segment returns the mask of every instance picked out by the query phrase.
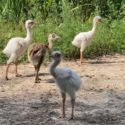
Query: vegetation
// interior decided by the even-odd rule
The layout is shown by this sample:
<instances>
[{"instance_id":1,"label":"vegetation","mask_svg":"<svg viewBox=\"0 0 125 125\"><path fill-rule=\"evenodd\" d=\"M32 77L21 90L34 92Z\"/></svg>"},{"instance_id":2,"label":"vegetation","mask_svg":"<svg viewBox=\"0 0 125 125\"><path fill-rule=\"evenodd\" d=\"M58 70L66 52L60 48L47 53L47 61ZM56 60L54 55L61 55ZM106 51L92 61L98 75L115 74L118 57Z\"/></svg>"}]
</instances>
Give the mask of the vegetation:
<instances>
[{"instance_id":1,"label":"vegetation","mask_svg":"<svg viewBox=\"0 0 125 125\"><path fill-rule=\"evenodd\" d=\"M97 27L97 33L96 33L92 43L85 51L85 56L93 58L93 57L100 56L106 54L120 53L124 53L125 49L125 10L124 12L125 6L125 0L69 0L1 0L0 5L0 60L1 64L5 62L7 58L2 52L3 49L7 43L10 38L16 36L25 36L25 31L24 24L25 20L30 19L35 19L37 23L33 30L33 42L47 42L47 37L49 33L54 32L61 36L61 38L58 43L56 43L55 49L61 50L63 53L65 58L71 59L79 57L79 49L78 49L70 44L76 34L82 31L87 31L91 29L92 25L92 20L95 15L100 15L103 19L103 23ZM24 54L21 59L23 61L27 59L26 54Z\"/></svg>"}]
</instances>

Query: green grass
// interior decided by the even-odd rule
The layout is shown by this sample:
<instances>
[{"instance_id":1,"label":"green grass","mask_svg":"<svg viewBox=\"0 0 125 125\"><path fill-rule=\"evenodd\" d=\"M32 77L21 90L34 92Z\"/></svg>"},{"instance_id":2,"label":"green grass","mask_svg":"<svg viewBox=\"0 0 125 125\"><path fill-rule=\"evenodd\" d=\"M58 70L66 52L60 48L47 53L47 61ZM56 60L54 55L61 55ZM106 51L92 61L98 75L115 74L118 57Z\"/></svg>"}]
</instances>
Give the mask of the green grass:
<instances>
[{"instance_id":1,"label":"green grass","mask_svg":"<svg viewBox=\"0 0 125 125\"><path fill-rule=\"evenodd\" d=\"M91 30L92 26L92 18L91 18L87 21L84 24L80 18L75 19L75 17L71 16L70 19L71 20L67 19L61 24L56 23L55 19L51 18L49 19L44 23L39 22L33 29L33 42L37 42L46 43L47 41L48 34L54 32L61 36L61 39L56 42L54 48L54 50L60 50L63 54L64 57L70 59L79 58L79 51L76 47L72 46L71 41L73 40L74 36L80 32L87 31ZM103 23L99 24L97 28L97 31L90 45L86 48L85 53L85 57L94 58L98 56L107 55L105 54L124 53L125 51L125 21L123 20L112 21L112 22L113 23L109 24L107 19L103 19ZM7 43L9 39L16 36L20 36L24 37L26 33L25 30L24 25L21 21L18 25L9 23L5 23L1 21L0 30L0 56L0 63L5 63L7 59L7 58L2 52L3 49ZM27 58L26 53L21 57L21 61L25 61Z\"/></svg>"}]
</instances>

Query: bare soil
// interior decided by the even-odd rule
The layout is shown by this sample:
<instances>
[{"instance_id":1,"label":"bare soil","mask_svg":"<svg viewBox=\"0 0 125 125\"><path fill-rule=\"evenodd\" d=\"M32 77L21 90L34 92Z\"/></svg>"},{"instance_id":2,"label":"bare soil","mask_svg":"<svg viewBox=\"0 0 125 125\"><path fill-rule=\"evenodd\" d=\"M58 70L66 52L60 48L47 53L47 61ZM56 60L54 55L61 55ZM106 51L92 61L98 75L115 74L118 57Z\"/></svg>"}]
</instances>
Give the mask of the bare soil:
<instances>
[{"instance_id":1,"label":"bare soil","mask_svg":"<svg viewBox=\"0 0 125 125\"><path fill-rule=\"evenodd\" d=\"M70 118L71 110L70 98L67 95L66 106L66 119L60 118L62 113L61 111L62 101L56 84L52 78L48 71L48 66L41 66L40 74L41 82L42 83L34 84L34 69L32 65L28 63L19 65L19 70L23 77L16 78L14 72L14 66L12 65L9 72L9 76L11 80L8 81L4 80L5 70L5 65L0 65L0 125L125 125L125 55L117 55L113 56L106 56L92 60L89 59L85 60L85 63L81 65L78 60L77 62L73 61L62 61L60 65L64 67L69 67L77 71L80 75L83 82L80 90L76 93L75 116L75 120L67 120Z\"/></svg>"}]
</instances>

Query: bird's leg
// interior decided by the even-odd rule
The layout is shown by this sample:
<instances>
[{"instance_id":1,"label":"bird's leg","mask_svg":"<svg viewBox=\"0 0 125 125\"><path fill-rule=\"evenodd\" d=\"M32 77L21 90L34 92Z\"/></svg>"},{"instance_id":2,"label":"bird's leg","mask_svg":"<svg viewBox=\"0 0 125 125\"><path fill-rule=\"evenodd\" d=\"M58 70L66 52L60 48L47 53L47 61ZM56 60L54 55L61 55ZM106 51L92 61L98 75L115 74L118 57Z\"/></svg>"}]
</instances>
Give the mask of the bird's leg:
<instances>
[{"instance_id":1,"label":"bird's leg","mask_svg":"<svg viewBox=\"0 0 125 125\"><path fill-rule=\"evenodd\" d=\"M39 70L38 66L34 66L35 70L35 75L36 73L35 78L35 83L40 83L39 79L40 81L38 74Z\"/></svg>"},{"instance_id":2,"label":"bird's leg","mask_svg":"<svg viewBox=\"0 0 125 125\"><path fill-rule=\"evenodd\" d=\"M17 69L18 61L16 61L15 64L15 73L16 77L18 77L22 76L22 75L18 73Z\"/></svg>"},{"instance_id":3,"label":"bird's leg","mask_svg":"<svg viewBox=\"0 0 125 125\"><path fill-rule=\"evenodd\" d=\"M6 80L9 80L8 76L8 72L10 64L7 64L5 77Z\"/></svg>"},{"instance_id":4,"label":"bird's leg","mask_svg":"<svg viewBox=\"0 0 125 125\"><path fill-rule=\"evenodd\" d=\"M80 51L80 59L81 65L83 62L83 58L84 60L83 56L83 52Z\"/></svg>"},{"instance_id":5,"label":"bird's leg","mask_svg":"<svg viewBox=\"0 0 125 125\"><path fill-rule=\"evenodd\" d=\"M73 120L74 118L74 109L75 99L71 99L72 111L70 120Z\"/></svg>"},{"instance_id":6,"label":"bird's leg","mask_svg":"<svg viewBox=\"0 0 125 125\"><path fill-rule=\"evenodd\" d=\"M62 93L62 102L63 104L62 111L63 109L62 113L62 117L65 118L65 106L66 94L64 93Z\"/></svg>"},{"instance_id":7,"label":"bird's leg","mask_svg":"<svg viewBox=\"0 0 125 125\"><path fill-rule=\"evenodd\" d=\"M39 72L41 64L39 64L38 67L38 72ZM41 78L39 78L39 73L38 75L38 80L41 80Z\"/></svg>"}]
</instances>

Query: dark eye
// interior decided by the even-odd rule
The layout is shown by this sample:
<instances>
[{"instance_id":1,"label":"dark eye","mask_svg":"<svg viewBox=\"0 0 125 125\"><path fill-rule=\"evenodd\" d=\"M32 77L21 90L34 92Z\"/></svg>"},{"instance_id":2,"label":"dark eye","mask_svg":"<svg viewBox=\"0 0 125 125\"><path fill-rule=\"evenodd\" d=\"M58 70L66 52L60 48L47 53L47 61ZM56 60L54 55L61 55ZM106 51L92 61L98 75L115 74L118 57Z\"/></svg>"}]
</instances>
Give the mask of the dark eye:
<instances>
[{"instance_id":1,"label":"dark eye","mask_svg":"<svg viewBox=\"0 0 125 125\"><path fill-rule=\"evenodd\" d=\"M58 58L61 56L58 52L55 56Z\"/></svg>"},{"instance_id":2,"label":"dark eye","mask_svg":"<svg viewBox=\"0 0 125 125\"><path fill-rule=\"evenodd\" d=\"M55 38L55 34L52 34L52 37Z\"/></svg>"},{"instance_id":3,"label":"dark eye","mask_svg":"<svg viewBox=\"0 0 125 125\"><path fill-rule=\"evenodd\" d=\"M33 20L32 22L28 23L32 25L33 24L34 24Z\"/></svg>"}]
</instances>

